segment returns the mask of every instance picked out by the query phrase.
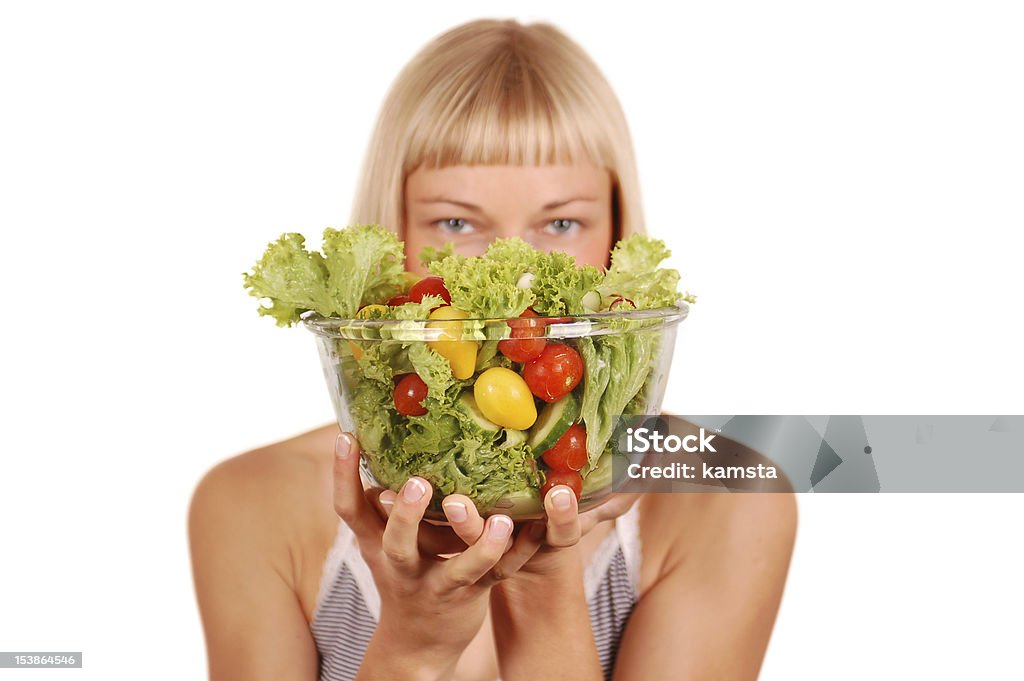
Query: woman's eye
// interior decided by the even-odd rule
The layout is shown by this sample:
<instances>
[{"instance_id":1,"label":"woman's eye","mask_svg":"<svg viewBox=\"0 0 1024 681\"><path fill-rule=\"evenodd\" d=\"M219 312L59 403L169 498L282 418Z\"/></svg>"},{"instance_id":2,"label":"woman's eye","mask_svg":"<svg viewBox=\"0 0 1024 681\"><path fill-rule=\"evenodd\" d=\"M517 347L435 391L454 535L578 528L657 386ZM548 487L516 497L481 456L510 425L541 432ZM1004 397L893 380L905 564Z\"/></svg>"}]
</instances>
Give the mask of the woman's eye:
<instances>
[{"instance_id":1,"label":"woman's eye","mask_svg":"<svg viewBox=\"0 0 1024 681\"><path fill-rule=\"evenodd\" d=\"M579 221L570 219L556 219L547 224L544 229L546 233L557 235L563 235L575 232L580 226Z\"/></svg>"},{"instance_id":2,"label":"woman's eye","mask_svg":"<svg viewBox=\"0 0 1024 681\"><path fill-rule=\"evenodd\" d=\"M455 218L453 219L443 219L435 222L441 231L450 234L469 234L476 231L472 224L463 219Z\"/></svg>"}]
</instances>

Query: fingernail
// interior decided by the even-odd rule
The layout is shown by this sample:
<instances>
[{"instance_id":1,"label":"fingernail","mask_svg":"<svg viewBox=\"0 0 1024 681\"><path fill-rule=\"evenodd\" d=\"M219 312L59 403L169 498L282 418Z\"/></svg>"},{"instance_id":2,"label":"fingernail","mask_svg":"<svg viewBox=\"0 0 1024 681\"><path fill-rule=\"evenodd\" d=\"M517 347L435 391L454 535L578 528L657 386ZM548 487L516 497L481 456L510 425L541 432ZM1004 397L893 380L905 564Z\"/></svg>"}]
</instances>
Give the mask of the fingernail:
<instances>
[{"instance_id":1,"label":"fingernail","mask_svg":"<svg viewBox=\"0 0 1024 681\"><path fill-rule=\"evenodd\" d=\"M451 522L464 522L468 517L468 512L466 506L461 502L450 502L442 504L446 514L446 515Z\"/></svg>"},{"instance_id":2,"label":"fingernail","mask_svg":"<svg viewBox=\"0 0 1024 681\"><path fill-rule=\"evenodd\" d=\"M426 487L422 481L415 477L409 479L405 484L403 488L402 493L404 500L408 502L414 502L420 500L426 492Z\"/></svg>"},{"instance_id":3,"label":"fingernail","mask_svg":"<svg viewBox=\"0 0 1024 681\"><path fill-rule=\"evenodd\" d=\"M557 510L568 510L571 506L571 498L573 493L568 487L558 487L551 492L552 503Z\"/></svg>"},{"instance_id":4,"label":"fingernail","mask_svg":"<svg viewBox=\"0 0 1024 681\"><path fill-rule=\"evenodd\" d=\"M513 524L510 518L504 515L498 515L490 517L488 532L490 539L503 540L508 538L512 530Z\"/></svg>"},{"instance_id":5,"label":"fingernail","mask_svg":"<svg viewBox=\"0 0 1024 681\"><path fill-rule=\"evenodd\" d=\"M383 492L378 496L379 503L385 506L392 506L395 501L395 496L393 492Z\"/></svg>"},{"instance_id":6,"label":"fingernail","mask_svg":"<svg viewBox=\"0 0 1024 681\"><path fill-rule=\"evenodd\" d=\"M350 435L346 433L341 433L336 440L335 452L338 459L343 460L347 460L351 453L353 448L353 443Z\"/></svg>"}]
</instances>

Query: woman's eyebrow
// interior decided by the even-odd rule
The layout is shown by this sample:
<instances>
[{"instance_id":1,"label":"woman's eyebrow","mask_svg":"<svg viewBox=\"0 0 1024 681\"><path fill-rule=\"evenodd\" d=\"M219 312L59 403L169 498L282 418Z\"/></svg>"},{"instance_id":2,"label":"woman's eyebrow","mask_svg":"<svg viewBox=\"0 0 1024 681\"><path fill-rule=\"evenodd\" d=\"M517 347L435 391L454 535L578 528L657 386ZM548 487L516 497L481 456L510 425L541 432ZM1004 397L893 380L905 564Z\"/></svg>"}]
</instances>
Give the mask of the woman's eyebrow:
<instances>
[{"instance_id":1,"label":"woman's eyebrow","mask_svg":"<svg viewBox=\"0 0 1024 681\"><path fill-rule=\"evenodd\" d=\"M482 212L481 208L473 204L444 197L430 197L432 198L423 199L415 202L424 204L445 203L455 205L472 211ZM552 210L576 202L596 202L597 198L585 197L575 197L567 199L560 200L549 203L543 206L541 210Z\"/></svg>"},{"instance_id":2,"label":"woman's eyebrow","mask_svg":"<svg viewBox=\"0 0 1024 681\"><path fill-rule=\"evenodd\" d=\"M574 197L568 199L552 202L543 206L542 210L552 210L576 202L595 202L599 199L588 197Z\"/></svg>"},{"instance_id":3,"label":"woman's eyebrow","mask_svg":"<svg viewBox=\"0 0 1024 681\"><path fill-rule=\"evenodd\" d=\"M473 204L443 197L431 197L414 201L415 203L426 204L445 203L455 205L472 211L483 212L480 207Z\"/></svg>"}]
</instances>

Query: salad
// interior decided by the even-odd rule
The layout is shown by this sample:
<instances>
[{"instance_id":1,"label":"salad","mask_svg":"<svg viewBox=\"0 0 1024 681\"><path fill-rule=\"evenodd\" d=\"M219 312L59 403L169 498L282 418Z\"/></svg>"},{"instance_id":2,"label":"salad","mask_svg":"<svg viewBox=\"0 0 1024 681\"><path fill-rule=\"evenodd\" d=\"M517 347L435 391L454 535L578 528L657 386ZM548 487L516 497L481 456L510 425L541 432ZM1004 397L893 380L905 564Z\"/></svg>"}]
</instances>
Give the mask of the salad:
<instances>
[{"instance_id":1,"label":"salad","mask_svg":"<svg viewBox=\"0 0 1024 681\"><path fill-rule=\"evenodd\" d=\"M678 292L679 272L659 266L671 254L662 241L637 234L616 244L607 270L577 263L567 253L538 251L518 238L495 240L481 256L456 255L450 243L442 249L427 248L419 256L430 276L420 277L405 270L404 246L395 234L374 224L325 230L320 251L307 250L302 234L287 233L271 244L243 281L250 294L263 300L258 312L287 327L301 321L320 335L322 356L341 425L352 424L364 452L364 463L378 484L396 490L413 474L429 480L435 489L434 510L446 494L468 495L481 511L540 508L539 501L552 485L569 485L579 498L611 491L611 436L619 416L658 408L671 349L661 352L666 317L681 319L694 296Z\"/></svg>"}]
</instances>

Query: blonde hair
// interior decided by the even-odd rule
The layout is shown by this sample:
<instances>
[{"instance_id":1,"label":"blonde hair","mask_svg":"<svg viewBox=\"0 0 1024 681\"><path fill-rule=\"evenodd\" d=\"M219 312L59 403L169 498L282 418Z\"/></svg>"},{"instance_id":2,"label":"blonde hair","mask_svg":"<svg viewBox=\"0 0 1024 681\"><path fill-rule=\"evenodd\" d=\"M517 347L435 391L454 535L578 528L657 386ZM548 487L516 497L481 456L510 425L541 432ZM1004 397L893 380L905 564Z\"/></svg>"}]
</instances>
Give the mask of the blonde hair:
<instances>
[{"instance_id":1,"label":"blonde hair","mask_svg":"<svg viewBox=\"0 0 1024 681\"><path fill-rule=\"evenodd\" d=\"M613 184L613 221L616 239L644 229L637 172L632 143L623 111L610 85L587 53L558 29L546 23L521 24L514 20L477 20L453 28L428 43L399 74L385 99L365 158L351 216L352 224L378 223L400 233L404 227L404 179L419 166L440 167L455 165L535 165L589 163L609 170Z\"/></svg>"}]
</instances>

